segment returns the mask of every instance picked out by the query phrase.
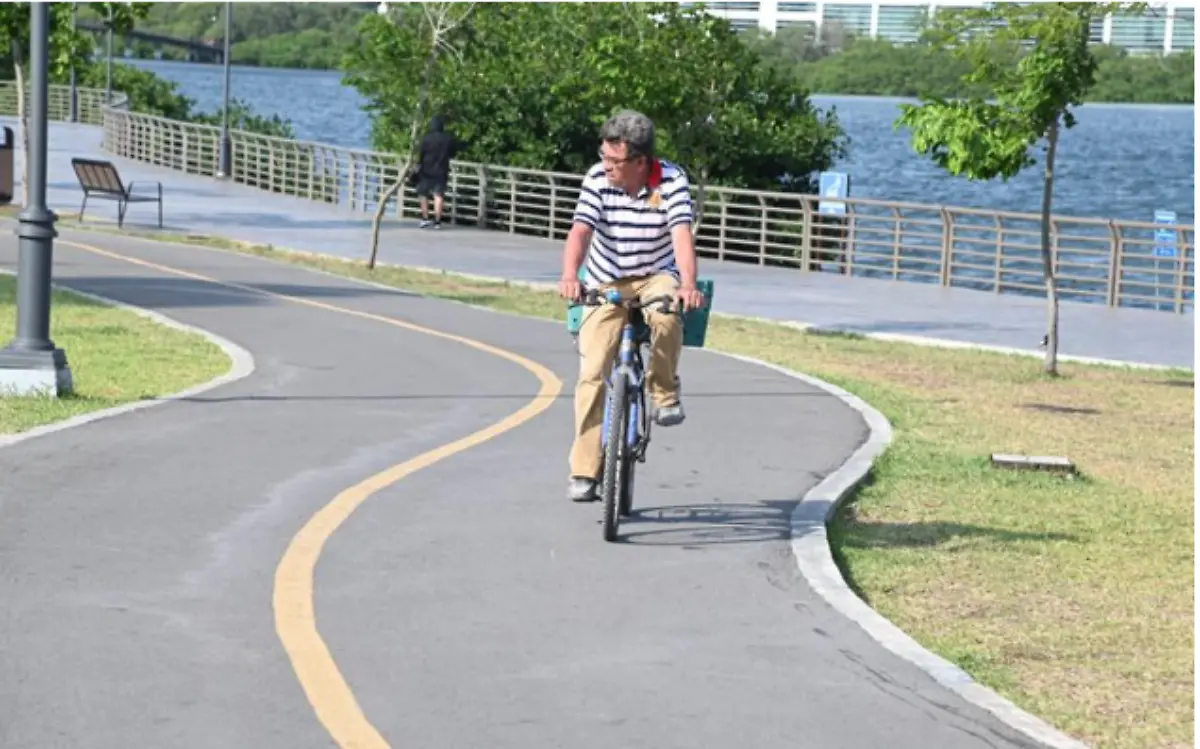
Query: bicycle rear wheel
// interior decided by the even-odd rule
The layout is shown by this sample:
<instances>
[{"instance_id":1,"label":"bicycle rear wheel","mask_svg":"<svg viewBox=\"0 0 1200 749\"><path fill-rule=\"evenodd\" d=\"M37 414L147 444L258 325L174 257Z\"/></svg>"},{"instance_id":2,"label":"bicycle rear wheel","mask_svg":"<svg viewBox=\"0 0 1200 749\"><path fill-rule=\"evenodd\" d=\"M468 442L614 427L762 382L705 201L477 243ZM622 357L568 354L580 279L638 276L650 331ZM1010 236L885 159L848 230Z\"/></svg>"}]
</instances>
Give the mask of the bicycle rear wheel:
<instances>
[{"instance_id":1,"label":"bicycle rear wheel","mask_svg":"<svg viewBox=\"0 0 1200 749\"><path fill-rule=\"evenodd\" d=\"M601 485L601 496L604 506L603 533L605 540L611 542L616 540L619 523L619 505L622 486L624 479L626 458L629 452L626 443L628 417L627 390L627 380L619 374L614 374L614 382L609 394L609 417L605 448L604 467Z\"/></svg>"}]
</instances>

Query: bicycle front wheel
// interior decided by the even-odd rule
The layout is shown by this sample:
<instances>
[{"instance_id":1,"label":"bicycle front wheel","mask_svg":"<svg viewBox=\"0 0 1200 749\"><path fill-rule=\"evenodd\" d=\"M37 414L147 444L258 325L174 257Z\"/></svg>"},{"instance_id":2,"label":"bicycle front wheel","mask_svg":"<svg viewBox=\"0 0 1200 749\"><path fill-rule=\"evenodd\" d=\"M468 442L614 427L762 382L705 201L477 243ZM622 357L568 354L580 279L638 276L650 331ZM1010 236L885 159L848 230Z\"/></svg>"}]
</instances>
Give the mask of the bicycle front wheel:
<instances>
[{"instance_id":1,"label":"bicycle front wheel","mask_svg":"<svg viewBox=\"0 0 1200 749\"><path fill-rule=\"evenodd\" d=\"M625 459L628 452L626 444L628 418L627 395L627 380L617 373L614 378L608 401L609 415L604 458L604 467L601 485L601 496L604 506L603 532L605 540L611 542L616 540L619 523L619 504L625 469Z\"/></svg>"}]
</instances>

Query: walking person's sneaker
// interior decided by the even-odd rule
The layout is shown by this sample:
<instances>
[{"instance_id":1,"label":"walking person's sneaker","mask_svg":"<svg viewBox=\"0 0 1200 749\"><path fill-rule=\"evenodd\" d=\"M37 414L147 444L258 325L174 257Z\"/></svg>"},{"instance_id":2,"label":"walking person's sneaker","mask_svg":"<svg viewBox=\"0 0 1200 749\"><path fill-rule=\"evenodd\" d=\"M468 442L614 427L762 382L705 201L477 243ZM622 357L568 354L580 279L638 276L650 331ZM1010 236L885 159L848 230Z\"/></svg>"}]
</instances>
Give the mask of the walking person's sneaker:
<instances>
[{"instance_id":1,"label":"walking person's sneaker","mask_svg":"<svg viewBox=\"0 0 1200 749\"><path fill-rule=\"evenodd\" d=\"M658 408L655 413L655 423L660 426L665 427L675 426L682 423L685 419L685 416L681 402L675 404Z\"/></svg>"},{"instance_id":2,"label":"walking person's sneaker","mask_svg":"<svg viewBox=\"0 0 1200 749\"><path fill-rule=\"evenodd\" d=\"M597 487L597 483L593 478L585 477L572 477L569 483L568 491L568 495L572 502L591 502L598 500Z\"/></svg>"},{"instance_id":3,"label":"walking person's sneaker","mask_svg":"<svg viewBox=\"0 0 1200 749\"><path fill-rule=\"evenodd\" d=\"M423 229L427 228L431 226L431 222L427 219L422 219L419 224L419 228Z\"/></svg>"},{"instance_id":4,"label":"walking person's sneaker","mask_svg":"<svg viewBox=\"0 0 1200 749\"><path fill-rule=\"evenodd\" d=\"M442 227L442 223L439 219L433 223L433 228L436 230L440 230Z\"/></svg>"}]
</instances>

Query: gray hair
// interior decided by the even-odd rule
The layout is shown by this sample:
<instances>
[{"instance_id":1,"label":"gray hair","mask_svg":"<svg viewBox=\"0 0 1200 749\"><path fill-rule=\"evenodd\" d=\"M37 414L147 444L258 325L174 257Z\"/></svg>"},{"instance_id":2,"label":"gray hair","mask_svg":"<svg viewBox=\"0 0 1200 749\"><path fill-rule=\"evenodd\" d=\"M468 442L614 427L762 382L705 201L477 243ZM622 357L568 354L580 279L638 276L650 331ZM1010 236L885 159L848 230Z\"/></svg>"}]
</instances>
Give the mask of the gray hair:
<instances>
[{"instance_id":1,"label":"gray hair","mask_svg":"<svg viewBox=\"0 0 1200 749\"><path fill-rule=\"evenodd\" d=\"M645 115L632 110L623 110L606 121L601 129L601 139L606 142L622 142L627 144L627 156L631 158L642 155L653 158L655 151L655 128L653 122Z\"/></svg>"}]
</instances>

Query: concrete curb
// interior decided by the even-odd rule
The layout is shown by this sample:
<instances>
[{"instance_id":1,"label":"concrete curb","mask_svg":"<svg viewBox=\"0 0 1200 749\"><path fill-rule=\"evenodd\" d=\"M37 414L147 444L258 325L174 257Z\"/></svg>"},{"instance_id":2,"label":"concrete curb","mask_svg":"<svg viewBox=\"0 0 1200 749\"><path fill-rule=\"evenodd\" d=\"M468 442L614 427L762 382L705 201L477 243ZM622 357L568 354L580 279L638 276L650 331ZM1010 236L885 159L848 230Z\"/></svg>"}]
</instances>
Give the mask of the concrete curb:
<instances>
[{"instance_id":1,"label":"concrete curb","mask_svg":"<svg viewBox=\"0 0 1200 749\"><path fill-rule=\"evenodd\" d=\"M234 343L209 331L175 320L160 313L105 297L76 289L64 284L52 283L53 288L69 292L105 305L125 310L162 325L181 331L197 334L219 347L230 358L231 366L226 373L206 382L183 391L149 400L145 400L87 413L13 434L0 436L0 449L5 447L100 420L195 396L247 377L255 371L255 361L250 352ZM0 273L16 275L8 270L0 269Z\"/></svg>"},{"instance_id":2,"label":"concrete curb","mask_svg":"<svg viewBox=\"0 0 1200 749\"><path fill-rule=\"evenodd\" d=\"M926 672L937 682L969 702L989 712L1005 724L1051 749L1090 749L1087 745L1063 733L972 679L965 671L922 646L859 598L846 583L833 558L827 535L827 524L841 505L869 473L875 462L893 440L893 430L886 417L857 396L817 378L749 357L709 350L715 354L762 366L816 387L839 399L859 414L868 427L868 438L843 464L804 496L791 516L791 544L799 571L815 592L841 614L856 624L883 647Z\"/></svg>"}]
</instances>

